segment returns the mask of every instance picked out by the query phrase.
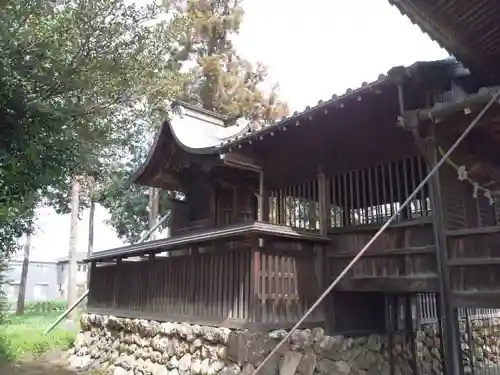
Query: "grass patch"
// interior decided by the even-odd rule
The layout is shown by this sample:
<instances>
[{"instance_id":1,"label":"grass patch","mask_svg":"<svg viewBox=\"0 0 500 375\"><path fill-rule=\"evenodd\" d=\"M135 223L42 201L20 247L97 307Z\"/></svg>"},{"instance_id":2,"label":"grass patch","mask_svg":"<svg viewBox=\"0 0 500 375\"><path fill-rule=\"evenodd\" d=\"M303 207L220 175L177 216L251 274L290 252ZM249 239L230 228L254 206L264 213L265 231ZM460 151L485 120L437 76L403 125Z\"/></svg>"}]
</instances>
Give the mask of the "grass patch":
<instances>
[{"instance_id":1,"label":"grass patch","mask_svg":"<svg viewBox=\"0 0 500 375\"><path fill-rule=\"evenodd\" d=\"M40 356L51 350L58 349L68 349L73 343L76 336L76 330L65 328L63 323L46 336L43 335L44 330L56 319L59 313L55 312L42 313L28 313L23 316L8 315L5 322L0 327L0 362L8 362L21 360L25 355L30 354L36 356Z\"/></svg>"}]
</instances>

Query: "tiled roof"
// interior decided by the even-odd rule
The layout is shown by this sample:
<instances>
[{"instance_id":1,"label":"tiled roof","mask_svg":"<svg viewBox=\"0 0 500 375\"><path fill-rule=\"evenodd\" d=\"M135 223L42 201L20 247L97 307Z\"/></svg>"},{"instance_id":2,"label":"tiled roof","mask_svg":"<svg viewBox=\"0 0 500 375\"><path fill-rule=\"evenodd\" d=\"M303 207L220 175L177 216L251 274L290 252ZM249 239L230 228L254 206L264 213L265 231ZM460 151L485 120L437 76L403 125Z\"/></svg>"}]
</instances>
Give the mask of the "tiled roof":
<instances>
[{"instance_id":1,"label":"tiled roof","mask_svg":"<svg viewBox=\"0 0 500 375\"><path fill-rule=\"evenodd\" d=\"M418 62L406 68L401 66L390 69L386 75L381 74L376 81L369 83L364 81L357 89L347 89L342 95L334 95L328 100L319 102L313 106L307 106L303 111L297 112L276 122L270 123L258 128L253 127L244 119L230 119L185 103L175 103L177 110L173 112L171 118L165 121L155 136L155 140L146 160L132 176L132 181L146 186L165 187L168 179L172 187L178 185L178 181L168 173L168 168L177 171L181 162L171 155L177 154L172 146L174 142L189 154L204 155L222 154L235 148L261 140L266 136L285 131L289 128L302 125L307 126L316 115L340 110L350 101L366 102L366 96L380 93L395 92L394 88L397 80L402 79L411 79L415 76L421 76L432 81L435 76L441 77L456 76L463 73L463 67L454 60L447 59L443 60L424 62ZM165 160L169 160L170 166L166 166ZM391 91L386 89L392 87Z\"/></svg>"},{"instance_id":2,"label":"tiled roof","mask_svg":"<svg viewBox=\"0 0 500 375\"><path fill-rule=\"evenodd\" d=\"M220 144L219 148L220 152L236 147L241 147L243 143L250 143L254 140L262 140L264 136L269 134L273 135L279 131L285 131L292 126L299 126L307 121L312 119L313 114L321 110L326 112L332 108L343 108L346 101L355 99L361 101L363 95L370 93L380 93L383 86L395 84L392 77L396 78L424 67L458 67L463 70L463 67L453 59L442 59L444 60L417 62L407 67L399 66L391 68L387 74L380 74L377 80L370 83L364 81L360 87L354 89L348 88L345 93L339 95L335 94L328 100L324 101L320 100L315 106L308 106L302 111L296 111L291 116L283 118L279 121L267 124L260 128L254 128L245 133L241 133L235 137L226 139Z\"/></svg>"},{"instance_id":3,"label":"tiled roof","mask_svg":"<svg viewBox=\"0 0 500 375\"><path fill-rule=\"evenodd\" d=\"M496 0L388 0L391 4L397 7L401 13L407 16L413 23L417 25L443 48L452 54L475 74L483 76L488 81L483 84L500 84L500 2Z\"/></svg>"},{"instance_id":4,"label":"tiled roof","mask_svg":"<svg viewBox=\"0 0 500 375\"><path fill-rule=\"evenodd\" d=\"M311 120L314 113L322 109L326 111L333 106L343 107L346 100L356 98L361 101L361 95L371 92L379 92L382 86L389 83L388 75L381 74L376 81L370 83L364 82L357 89L348 88L345 93L340 95L334 94L330 99L325 101L321 100L314 106L308 106L301 111L296 111L291 115L275 122L268 123L261 127L257 128L253 128L248 132L226 140L220 144L220 147L225 149L230 146L235 146L244 141L248 141L252 139L262 139L263 136L278 131L286 131L288 126L300 126L302 121Z\"/></svg>"}]
</instances>

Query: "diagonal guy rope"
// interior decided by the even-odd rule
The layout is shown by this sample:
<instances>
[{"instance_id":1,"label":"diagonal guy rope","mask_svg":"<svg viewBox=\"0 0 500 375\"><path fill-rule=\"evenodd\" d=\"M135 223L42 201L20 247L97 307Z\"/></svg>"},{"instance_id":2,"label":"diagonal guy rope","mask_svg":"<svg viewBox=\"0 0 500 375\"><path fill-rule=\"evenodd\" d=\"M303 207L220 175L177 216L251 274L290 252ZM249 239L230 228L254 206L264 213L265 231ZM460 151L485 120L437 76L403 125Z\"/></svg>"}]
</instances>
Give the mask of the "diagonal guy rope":
<instances>
[{"instance_id":1,"label":"diagonal guy rope","mask_svg":"<svg viewBox=\"0 0 500 375\"><path fill-rule=\"evenodd\" d=\"M89 289L87 289L84 294L83 294L65 311L58 317L54 323L47 327L43 334L43 335L47 335L49 333L67 316L87 297L89 293ZM147 240L154 231L164 223L170 217L171 211L170 209L161 219L140 238L135 244L141 243Z\"/></svg>"},{"instance_id":2,"label":"diagonal guy rope","mask_svg":"<svg viewBox=\"0 0 500 375\"><path fill-rule=\"evenodd\" d=\"M287 334L267 356L259 366L253 371L252 375L256 375L277 352L281 347L320 304L340 281L364 254L376 240L388 227L405 207L409 204L430 179L446 161L453 152L458 146L479 122L489 109L497 100L500 96L500 91L497 91L486 105L455 142L424 179L398 209L385 223L370 240L359 252L338 276L323 293L295 325L291 329Z\"/></svg>"}]
</instances>

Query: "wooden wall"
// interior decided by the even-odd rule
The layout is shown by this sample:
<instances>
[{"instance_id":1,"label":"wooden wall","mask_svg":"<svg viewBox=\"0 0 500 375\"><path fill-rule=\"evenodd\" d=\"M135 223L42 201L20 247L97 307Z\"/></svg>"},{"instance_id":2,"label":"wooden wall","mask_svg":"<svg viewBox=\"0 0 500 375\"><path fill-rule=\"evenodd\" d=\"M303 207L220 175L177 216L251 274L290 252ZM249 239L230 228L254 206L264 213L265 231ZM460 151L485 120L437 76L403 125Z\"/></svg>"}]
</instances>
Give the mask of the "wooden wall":
<instances>
[{"instance_id":1,"label":"wooden wall","mask_svg":"<svg viewBox=\"0 0 500 375\"><path fill-rule=\"evenodd\" d=\"M500 267L500 226L472 230L450 231L447 236L448 254L447 262L450 269L450 281L453 294L459 307L467 306L489 308L500 307Z\"/></svg>"},{"instance_id":2,"label":"wooden wall","mask_svg":"<svg viewBox=\"0 0 500 375\"><path fill-rule=\"evenodd\" d=\"M323 285L322 274L315 262L315 253L312 245L303 243L302 244L288 241L274 241L267 243L263 249L255 253L255 265L256 291L257 297L255 309L256 321L269 324L278 321L292 325L298 321L321 294ZM324 318L323 310L319 309L311 315L311 320L322 322Z\"/></svg>"},{"instance_id":3,"label":"wooden wall","mask_svg":"<svg viewBox=\"0 0 500 375\"><path fill-rule=\"evenodd\" d=\"M432 224L429 220L422 219L417 222L402 223L386 229L365 254L354 266L338 286L339 290L400 292L437 291L437 273L435 257L435 249ZM347 265L368 242L378 230L377 226L370 228L355 228L335 234L331 234L332 241L328 246L326 252L326 265L329 282L333 281L343 270Z\"/></svg>"},{"instance_id":4,"label":"wooden wall","mask_svg":"<svg viewBox=\"0 0 500 375\"><path fill-rule=\"evenodd\" d=\"M266 240L263 247L259 247L256 238L244 238L221 245L206 241L203 245L195 244L186 252L174 256L139 262L122 261L117 265L95 268L92 278L94 285L117 285L110 291L91 286L90 305L96 311L103 309L124 315L151 316L159 315L164 319L180 319L239 327L249 324L288 326L297 321L329 283L333 281L424 178L427 172L427 165L420 156L414 155L387 163L323 176L323 187L319 177L288 186L268 188L268 221L309 232L319 232L330 239L329 243L312 245L299 240ZM332 294L333 302L337 293L408 293L437 291L439 286L433 218L433 207L427 185L395 219L394 223L386 230L352 269ZM446 241L446 257L455 301L478 307L491 307L491 297L486 304L488 294L500 300L499 280L500 268L500 232L498 225L499 210L472 198L471 186L457 180L455 171L446 166L439 174ZM252 220L245 210L239 218L237 211L224 212L224 201L231 208L238 207L237 196L227 201L218 199L217 225L223 227L232 220ZM316 322L324 322L326 309L318 309L312 319ZM239 206L247 208L250 201L244 198ZM253 189L247 189L246 196L253 195Z\"/></svg>"},{"instance_id":5,"label":"wooden wall","mask_svg":"<svg viewBox=\"0 0 500 375\"><path fill-rule=\"evenodd\" d=\"M206 228L219 228L238 223L255 221L257 217L257 200L255 186L255 175L252 180L247 177L248 172L239 170L228 172L226 168L220 168L215 172L202 174L200 171L200 176L193 177L188 185L186 197L184 201L173 200L171 205L172 215L170 223L173 235L180 234L190 231Z\"/></svg>"},{"instance_id":6,"label":"wooden wall","mask_svg":"<svg viewBox=\"0 0 500 375\"><path fill-rule=\"evenodd\" d=\"M456 170L449 165L445 165L440 172L439 177L442 200L442 209L445 219L444 226L446 246L446 264L449 269L450 286L453 300L456 307L468 307L487 308L500 307L500 223L499 219L500 207L498 202L491 205L483 193L479 192L476 199L473 195L473 187L469 182L458 180Z\"/></svg>"},{"instance_id":7,"label":"wooden wall","mask_svg":"<svg viewBox=\"0 0 500 375\"><path fill-rule=\"evenodd\" d=\"M212 252L201 254L184 254L167 258L159 258L142 261L122 261L115 265L96 267L92 270L89 304L90 309L109 309L112 314L120 316L136 316L167 319L181 318L198 323L216 321L224 317L232 319L249 319L249 305L248 295L250 288L250 252L248 248L241 247L230 251ZM95 285L111 285L111 288L99 288Z\"/></svg>"},{"instance_id":8,"label":"wooden wall","mask_svg":"<svg viewBox=\"0 0 500 375\"><path fill-rule=\"evenodd\" d=\"M324 191L325 212L321 212L321 178L274 189L269 191L269 221L311 231L318 231L326 227L327 235L332 239L325 249L326 281L331 282L369 241L381 226L398 210L401 205L426 176L427 166L421 155L413 155L387 163L326 175ZM353 291L435 291L438 287L434 238L432 222L432 208L427 184L396 217L395 224L383 233L363 258L357 263L343 282L339 285L339 289Z\"/></svg>"},{"instance_id":9,"label":"wooden wall","mask_svg":"<svg viewBox=\"0 0 500 375\"><path fill-rule=\"evenodd\" d=\"M138 261L122 260L112 265L94 266L91 273L90 290L88 307L91 312L149 319L184 321L199 324L210 324L236 328L286 327L294 324L319 295L319 282L316 282L310 245L306 242L281 240L277 238L265 240L265 247L259 248L257 237L249 241L243 238L216 244L194 244L187 249L172 251L169 257L152 257L148 260ZM322 324L323 316L319 311L312 319L318 324ZM110 287L101 288L102 284Z\"/></svg>"}]
</instances>

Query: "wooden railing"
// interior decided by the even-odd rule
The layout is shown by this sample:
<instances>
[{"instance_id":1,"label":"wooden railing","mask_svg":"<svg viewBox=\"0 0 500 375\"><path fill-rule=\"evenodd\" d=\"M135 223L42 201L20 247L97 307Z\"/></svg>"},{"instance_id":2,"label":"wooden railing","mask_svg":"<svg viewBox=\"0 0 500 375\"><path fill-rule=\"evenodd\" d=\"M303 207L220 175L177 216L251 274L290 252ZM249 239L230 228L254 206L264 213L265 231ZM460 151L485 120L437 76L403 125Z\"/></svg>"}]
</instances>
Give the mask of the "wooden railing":
<instances>
[{"instance_id":1,"label":"wooden railing","mask_svg":"<svg viewBox=\"0 0 500 375\"><path fill-rule=\"evenodd\" d=\"M144 313L151 316L170 314L171 318L182 317L186 320L196 320L211 321L223 318L249 320L249 300L250 286L250 248L241 246L225 251L209 251L205 253L191 253L169 257L158 257L143 261L122 261L112 265L96 267L92 270L90 306L112 309L119 315L130 315L131 312ZM111 285L111 288L99 288L98 285Z\"/></svg>"},{"instance_id":2,"label":"wooden railing","mask_svg":"<svg viewBox=\"0 0 500 375\"><path fill-rule=\"evenodd\" d=\"M262 223L253 223L213 231L212 235L206 231L152 242L149 247L129 247L119 251L97 254L93 257L88 308L90 312L126 317L185 322L240 328L286 327L294 324L320 294L321 281L315 273L313 248L327 240L317 235L298 233L290 228ZM317 323L323 321L323 315L320 310L311 319Z\"/></svg>"}]
</instances>

